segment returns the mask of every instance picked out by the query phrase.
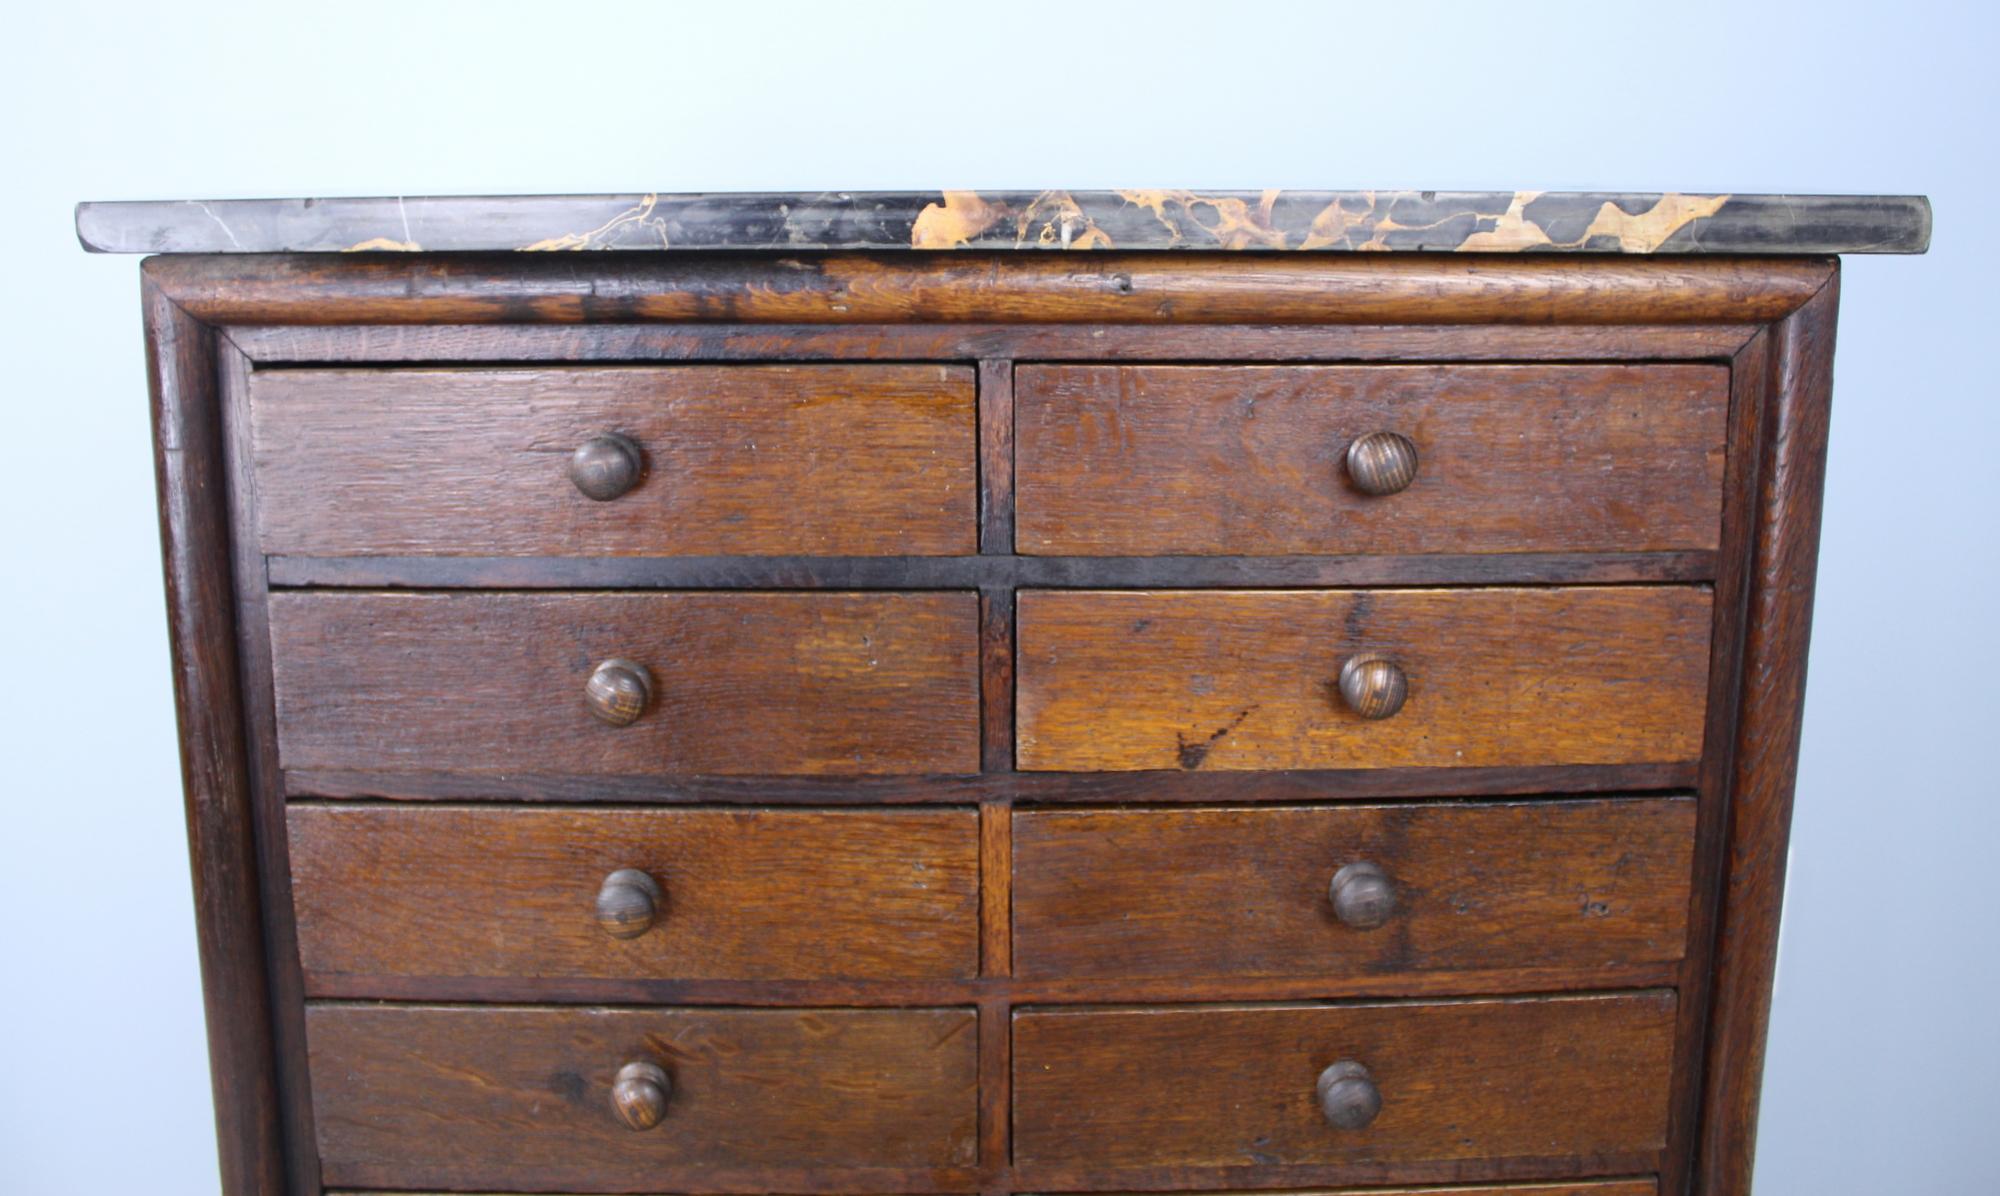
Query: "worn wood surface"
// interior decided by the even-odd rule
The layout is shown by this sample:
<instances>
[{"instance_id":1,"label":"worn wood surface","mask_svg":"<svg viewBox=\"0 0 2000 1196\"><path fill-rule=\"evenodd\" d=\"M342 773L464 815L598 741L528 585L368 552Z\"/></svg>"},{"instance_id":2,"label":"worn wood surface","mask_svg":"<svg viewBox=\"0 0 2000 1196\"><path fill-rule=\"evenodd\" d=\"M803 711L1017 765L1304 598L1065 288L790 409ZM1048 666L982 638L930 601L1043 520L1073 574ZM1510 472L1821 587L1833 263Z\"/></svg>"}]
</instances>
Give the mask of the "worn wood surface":
<instances>
[{"instance_id":1,"label":"worn wood surface","mask_svg":"<svg viewBox=\"0 0 2000 1196\"><path fill-rule=\"evenodd\" d=\"M1257 1163L1283 1184L1286 1165L1350 1163L1394 1165L1555 1157L1622 1161L1657 1152L1663 1143L1674 999L1672 992L1453 1003L1024 1011L1015 1018L1014 1112L1016 1161L1021 1164L1204 1168ZM1338 1059L1360 1060L1371 1070L1383 1095L1382 1112L1365 1130L1342 1131L1325 1124L1315 1099L1314 1078ZM1481 1178L1473 1164L1463 1178Z\"/></svg>"},{"instance_id":2,"label":"worn wood surface","mask_svg":"<svg viewBox=\"0 0 2000 1196\"><path fill-rule=\"evenodd\" d=\"M933 1191L961 1189L975 1160L976 1031L971 1011L939 1009L888 1011L461 1007L316 1004L308 1009L321 1154L327 1184L620 1192L665 1183L679 1191ZM654 1061L669 1073L674 1089L663 1121L650 1131L629 1131L611 1109L609 1090L616 1070L633 1061Z\"/></svg>"},{"instance_id":3,"label":"worn wood surface","mask_svg":"<svg viewBox=\"0 0 2000 1196\"><path fill-rule=\"evenodd\" d=\"M1017 974L1024 977L1293 976L1516 967L1605 966L1678 959L1683 952L1695 803L1683 798L1510 804L1030 811L1014 815L1014 955ZM1382 925L1359 930L1336 919L1328 884L1344 864L1379 865L1393 894L1393 908Z\"/></svg>"},{"instance_id":4,"label":"worn wood surface","mask_svg":"<svg viewBox=\"0 0 2000 1196\"><path fill-rule=\"evenodd\" d=\"M1660 764L1596 766L1360 768L1266 772L1205 772L1176 769L1105 772L992 772L981 774L874 776L711 776L571 774L529 772L504 775L412 770L303 769L284 773L286 792L294 797L383 798L418 801L521 801L604 804L894 805L1006 801L1065 805L1125 802L1196 804L1612 793L1683 790L1696 786L1701 775L1697 761Z\"/></svg>"},{"instance_id":5,"label":"worn wood surface","mask_svg":"<svg viewBox=\"0 0 2000 1196\"><path fill-rule=\"evenodd\" d=\"M1023 366L1017 375L1019 540L1023 552L1065 555L1596 552L1711 550L1717 545L1728 401L1728 371L1708 366L1070 366ZM1356 439L1382 432L1399 434L1416 445L1414 480L1394 494L1364 494L1344 457Z\"/></svg>"},{"instance_id":6,"label":"worn wood surface","mask_svg":"<svg viewBox=\"0 0 2000 1196\"><path fill-rule=\"evenodd\" d=\"M934 979L974 976L979 964L979 830L971 810L817 811L326 806L294 803L289 813L295 898L309 992L322 976L657 977L672 979ZM594 897L607 874L632 867L654 878L665 894L650 930L622 941L603 932L592 917Z\"/></svg>"},{"instance_id":7,"label":"worn wood surface","mask_svg":"<svg viewBox=\"0 0 2000 1196\"><path fill-rule=\"evenodd\" d=\"M237 643L224 435L213 334L149 282L142 291L168 635L197 933L221 1186L231 1196L274 1196L287 1190L287 1164L253 810L256 794L246 753Z\"/></svg>"},{"instance_id":8,"label":"worn wood surface","mask_svg":"<svg viewBox=\"0 0 2000 1196\"><path fill-rule=\"evenodd\" d=\"M1018 598L1017 763L1022 769L1252 769L1634 763L1696 760L1700 751L1707 668L1710 593L1699 587L1591 588L1551 590L1024 592ZM1389 653L1410 679L1407 703L1394 717L1368 721L1347 710L1334 691L1341 662L1360 651Z\"/></svg>"},{"instance_id":9,"label":"worn wood surface","mask_svg":"<svg viewBox=\"0 0 2000 1196\"><path fill-rule=\"evenodd\" d=\"M1547 585L1644 582L1707 582L1715 577L1716 553L1708 551L1648 553L1541 553L1386 555L1081 557L983 555L954 557L680 557L266 557L270 584L281 587L492 588L553 589L606 588L960 589L1067 588L1161 588L1464 585Z\"/></svg>"},{"instance_id":10,"label":"worn wood surface","mask_svg":"<svg viewBox=\"0 0 2000 1196\"><path fill-rule=\"evenodd\" d=\"M190 716L206 731L189 734L190 832L226 848L231 836L250 836L251 903L215 904L231 883L232 855L196 853L226 1192L311 1190L318 1174L311 1143L285 1142L285 1110L308 1107L307 1083L287 1073L286 1046L280 1039L289 1013L301 1013L297 990L285 991L288 893L282 837L259 849L256 803L281 827L284 794L345 800L293 803L303 815L465 816L523 813L500 802L563 803L530 812L587 821L610 815L970 817L977 804L979 975L829 977L313 973L314 1010L394 1015L403 1011L334 1003L467 1000L491 1005L461 1014L538 1012L567 1018L588 1009L515 1011L512 1001L673 1007L671 1015L842 1008L899 1016L902 1011L949 1011L978 1030L955 1030L984 1084L962 1086L964 1156L970 1161L880 1167L875 1163L793 1164L783 1139L752 1164L723 1160L631 1172L615 1181L469 1176L464 1170L429 1180L386 1162L343 1163L336 1184L393 1187L1008 1192L1564 1181L1555 1192L1588 1178L1631 1176L1614 1196L1649 1190L1656 1171L1674 1196L1746 1189L1794 757L1834 291L1832 262L1660 263L1662 271L1550 269L1550 262L1519 258L1469 272L1414 257L1390 265L1356 259L1329 273L1243 262L1240 271L1115 254L1068 260L1060 274L1019 270L979 254L954 259L955 266L907 259L905 274L884 261L827 259L809 278L778 260L708 259L699 270L681 258L639 264L612 255L558 269L520 259L414 259L386 268L380 262L245 260L231 265L176 261L147 266L156 385L208 403L217 385L213 348L234 345L259 365L374 363L411 377L428 363L456 362L472 373L593 372L584 363L652 364L749 373L773 362L953 362L948 373L968 379L977 373L983 396L1012 398L1016 378L1076 361L1087 373L1130 362L1134 371L1207 373L1217 363L1263 363L1273 373L1359 370L1363 361L1394 371L1429 361L1439 370L1604 369L1609 374L1732 367L1769 376L1753 385L1733 377L1732 454L1717 493L1727 494L1716 543L1661 552L1405 552L1007 556L1011 455L1004 450L1016 420L994 403L979 411L976 513L957 525L985 556L914 556L911 549L788 549L783 555L720 556L737 548L635 556L564 548L442 554L429 548L373 557L286 552L266 561L254 536L230 544L216 529L224 517L240 530L258 526L256 471L200 460L204 436L247 458L250 424L236 408L194 417L171 462L162 430L163 512L172 592L176 541L224 543L182 576L190 587L219 586L239 657L233 666L213 652L175 661L204 697ZM1653 795L1699 789L1696 884L1676 908L1671 879L1645 890L1663 918L1652 927L1661 944L1683 924L1684 957L1593 961L1583 957L1528 964L1455 962L1426 969L1392 961L1378 969L1260 974L1228 970L1234 956L1250 957L1255 936L1212 934L1195 951L1212 951L1217 963L1090 976L1067 965L1038 973L1033 942L1015 922L1036 899L1010 882L1033 868L1031 826L1074 819L1202 819L1227 803L1230 817L1322 815L1329 823L1360 811L1288 808L1301 801L1646 793L1617 807L1684 810L1687 799ZM1011 1091L1013 1009L1025 1005L1091 1006L1107 1017L1195 1015L1186 1003L1394 998L1444 1001L1474 995L1680 988L1663 1019L1680 1038L1672 1054L1672 1078L1638 1085L1673 1108L1663 1148L1268 1162L1249 1152L1217 1163L1135 1162L1098 1153L1013 1160L1012 1136L1024 1095ZM1096 604L1102 589L1165 590L1177 609L1188 589L1559 585L1597 594L1599 582L1626 585L1624 601L1667 601L1672 610L1612 635L1587 618L1516 619L1476 657L1455 658L1455 677L1519 659L1543 662L1537 683L1576 675L1568 650L1602 664L1613 640L1659 655L1644 682L1599 678L1597 696L1537 722L1542 694L1487 685L1476 692L1547 752L1530 759L1468 763L1454 755L1375 768L1371 759L1257 766L1299 771L1234 771L1227 753L1269 711L1206 746L1193 734L1215 693L1194 694L1192 683L1222 660L1238 668L1241 654L1214 650L1219 632L1188 632L1178 663L1155 666L1153 677L1188 682L1188 691L1112 677L1081 705L1076 733L1114 743L1120 718L1151 701L1170 715L1145 739L1143 768L1098 773L1099 762L1009 772L1015 588L1081 590L1071 597ZM924 748L871 769L811 771L771 755L797 736L773 720L792 716L771 694L793 692L799 675L823 681L808 659L766 652L763 700L717 706L686 732L713 759L745 762L746 771L717 775L697 760L682 767L655 745L618 765L614 740L577 741L535 725L542 688L467 702L491 688L536 643L562 648L566 680L559 701L565 712L605 736L645 733L668 709L656 703L630 728L612 729L589 721L581 677L617 651L550 636L528 621L440 618L380 653L408 681L441 645L458 661L457 683L351 734L332 759L278 761L260 640L279 658L309 643L306 658L327 678L352 666L347 642L263 635L260 595L268 578L274 612L292 601L649 602L711 595L574 592L605 588L808 590L804 601L861 597L845 590L891 591L877 598L966 608L943 621L962 631L925 639L923 660L952 659L956 689L935 680L919 713L882 698L922 730L898 740ZM1137 912L1121 921L1129 938L1179 897L1212 884L1210 861L1226 864L1236 837L1214 835L1200 843L1199 864L1152 870L1115 894ZM1294 637L1254 657L1284 671L1245 675L1244 692L1271 693L1274 677L1329 649L1328 678L1351 647L1343 623L1261 617L1249 624ZM1596 739L1599 720L1622 719L1619 736L1690 745L1670 759L1643 753L1579 763L1565 741ZM1235 925L1254 916L1275 925L1282 895L1251 905L1241 883L1197 906L1196 916ZM737 623L715 619L715 639L688 643L678 657L702 686L731 655L714 644L745 645ZM385 758L378 750L449 724L462 759L411 750ZM1552 870L1572 860L1530 854L1464 856L1464 869ZM284 593L290 586L535 590L515 594ZM1382 926L1362 932L1333 921L1328 912L1317 926L1356 939L1416 926L1428 906L1400 906ZM1368 730L1391 733L1425 708L1427 671L1411 667L1407 707ZM1185 1063L1198 1083L1203 1043L1156 1052L1167 1081L1181 1082ZM1043 596L1028 594L1020 611L1023 698L1031 687L1034 606ZM246 768L244 805L195 805L226 788L233 755ZM1736 669L1733 603L1750 611L1746 667ZM242 920L236 964L213 962L211 947ZM579 910L580 927L601 936L591 917L598 876L588 879ZM1703 677L1708 700L1647 695L1688 692L1678 670ZM1421 454L1416 483L1388 503L1419 496L1437 451ZM1303 830L1258 849L1258 859L1282 861ZM262 969L266 986L261 1002L241 982L247 959ZM856 703L820 689L813 711L854 711ZM413 1141L448 1150L450 1133L403 1127ZM1413 826L1425 810L1386 808L1369 816ZM1551 818L1613 803L1566 800L1550 805ZM1395 1083L1380 1062L1369 1061L1394 1114ZM1598 1061L1599 1039L1577 1035L1576 1057ZM633 942L667 932L676 887L669 882L664 920ZM1074 667L1092 635L1065 647L1064 674ZM1211 1102L1226 1125L1234 1110L1270 1101ZM1377 839L1407 857L1419 835ZM1158 808L1126 811L1077 808L1105 803L1143 803ZM732 930L717 929L696 950L721 950ZM607 1092L586 1102L614 1128ZM423 944L433 956L471 943L439 939ZM482 1058L489 1039L468 1031L465 1050ZM474 1162L509 1156L492 1136ZM426 804L394 810L367 799L410 798ZM1310 1110L1312 1070L1302 1077L1298 1099ZM1531 1064L1561 1051L1520 1048ZM264 380L310 371L241 371ZM1470 1119L1475 1128L1506 1124L1505 1115ZM1328 898L1322 880L1309 896L1323 912ZM602 509L646 495L651 480ZM200 599L173 598L178 620ZM629 1059L602 1061L605 1082ZM489 1129L511 1134L516 1123L490 1118ZM1070 867L1072 886L1099 879ZM1071 839L1080 859L1099 843ZM1351 718L1337 705L1314 705L1337 719ZM1681 635L1685 626L1708 626L1706 638ZM1477 949L1510 949L1504 934ZM1740 726L1729 686L1741 688ZM550 453L560 489L562 453ZM1482 804L1448 809L1492 815ZM434 804L462 798L476 810ZM1524 663L1505 684L1534 674ZM1020 1025L1055 1013L1020 1014Z\"/></svg>"},{"instance_id":11,"label":"worn wood surface","mask_svg":"<svg viewBox=\"0 0 2000 1196\"><path fill-rule=\"evenodd\" d=\"M319 1185L304 1024L304 987L293 913L282 772L277 757L265 562L253 536L234 534L230 537L245 751L253 796L251 824L257 846L261 907L289 1190L310 1195ZM256 488L249 442L248 401L252 363L223 339L217 342L217 378L222 410L232 529L255 526Z\"/></svg>"},{"instance_id":12,"label":"worn wood surface","mask_svg":"<svg viewBox=\"0 0 2000 1196\"><path fill-rule=\"evenodd\" d=\"M229 325L225 334L257 363L306 364L556 361L1013 361L1349 361L1420 362L1647 360L1727 360L1762 327L1746 323L1526 326L1515 324L1269 326L1030 323L775 325L614 323L610 324Z\"/></svg>"},{"instance_id":13,"label":"worn wood surface","mask_svg":"<svg viewBox=\"0 0 2000 1196\"><path fill-rule=\"evenodd\" d=\"M1574 260L1529 256L1467 260L1414 255L1237 259L1153 253L1071 257L970 253L898 257L878 255L546 258L516 255L425 257L258 255L148 258L143 267L177 303L201 320L248 324L346 324L661 321L804 324L829 323L1428 324L1602 325L1755 322L1779 318L1812 296L1829 274L1824 260L1759 258Z\"/></svg>"},{"instance_id":14,"label":"worn wood surface","mask_svg":"<svg viewBox=\"0 0 2000 1196\"><path fill-rule=\"evenodd\" d=\"M394 555L585 556L672 555L934 555L970 552L976 547L976 440L973 371L959 366L863 365L265 371L254 378L252 404L262 547L267 553L334 556ZM623 434L644 454L644 476L632 490L606 502L587 499L564 474L573 450L605 431Z\"/></svg>"},{"instance_id":15,"label":"worn wood surface","mask_svg":"<svg viewBox=\"0 0 2000 1196\"><path fill-rule=\"evenodd\" d=\"M1748 568L1754 525L1754 495L1761 469L1763 412L1768 398L1770 334L1763 330L1731 359L1731 455L1725 483L1723 532L1718 559L1729 563L1717 573L1707 721L1699 782L1692 893L1688 922L1688 951L1682 963L1668 1142L1658 1177L1664 1192L1691 1192L1705 1067L1704 1055L1720 887L1729 817L1729 799L1742 687L1742 646L1747 618Z\"/></svg>"},{"instance_id":16,"label":"worn wood surface","mask_svg":"<svg viewBox=\"0 0 2000 1196\"><path fill-rule=\"evenodd\" d=\"M1699 1143L1693 1174L1698 1192L1747 1192L1752 1178L1765 1043L1775 970L1803 709L1825 476L1839 282L1837 274L1812 300L1773 329L1748 567L1747 620L1743 644L1741 709L1735 730L1725 862L1720 893Z\"/></svg>"},{"instance_id":17,"label":"worn wood surface","mask_svg":"<svg viewBox=\"0 0 2000 1196\"><path fill-rule=\"evenodd\" d=\"M829 774L977 772L979 763L978 608L973 593L877 594L716 593L584 594L421 594L284 592L271 597L281 757L287 768L421 768L492 774L544 770L588 774ZM658 693L651 710L630 726L612 728L592 718L582 697L585 679L599 662L616 656L637 660L650 670Z\"/></svg>"}]
</instances>

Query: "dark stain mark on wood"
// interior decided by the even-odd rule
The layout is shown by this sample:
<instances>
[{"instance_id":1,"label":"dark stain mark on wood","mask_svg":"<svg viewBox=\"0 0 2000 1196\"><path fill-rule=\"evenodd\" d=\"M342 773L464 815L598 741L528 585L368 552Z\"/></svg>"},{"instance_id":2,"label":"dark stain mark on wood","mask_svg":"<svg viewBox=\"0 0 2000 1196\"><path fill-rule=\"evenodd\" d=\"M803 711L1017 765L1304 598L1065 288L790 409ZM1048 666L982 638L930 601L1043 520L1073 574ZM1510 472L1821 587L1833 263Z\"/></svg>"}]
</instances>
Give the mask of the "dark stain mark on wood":
<instances>
[{"instance_id":1,"label":"dark stain mark on wood","mask_svg":"<svg viewBox=\"0 0 2000 1196\"><path fill-rule=\"evenodd\" d=\"M1238 712L1229 723L1213 732L1205 739L1191 740L1177 733L1177 757L1180 767L1185 770L1198 769L1216 744L1240 726L1256 708L1254 706Z\"/></svg>"}]
</instances>

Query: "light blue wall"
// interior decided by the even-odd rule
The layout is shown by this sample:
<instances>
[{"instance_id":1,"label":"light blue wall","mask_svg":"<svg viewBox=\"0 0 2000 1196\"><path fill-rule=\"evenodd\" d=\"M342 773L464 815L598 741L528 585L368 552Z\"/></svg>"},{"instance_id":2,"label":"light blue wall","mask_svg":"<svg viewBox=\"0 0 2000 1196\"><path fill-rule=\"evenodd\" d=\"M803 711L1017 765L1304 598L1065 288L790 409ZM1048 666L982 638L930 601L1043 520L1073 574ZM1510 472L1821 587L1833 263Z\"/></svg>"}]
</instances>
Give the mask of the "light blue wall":
<instances>
[{"instance_id":1,"label":"light blue wall","mask_svg":"<svg viewBox=\"0 0 2000 1196\"><path fill-rule=\"evenodd\" d=\"M1993 853L2000 823L1994 775L1996 532L2000 395L1995 395L1996 25L1991 6L1973 3L1304 5L1275 3L726 5L175 5L105 1L21 6L9 19L5 96L5 349L0 729L0 1191L36 1194L141 1189L158 1196L214 1190L213 1151L162 620L134 258L85 258L70 237L70 204L85 198L569 191L1068 186L1550 188L1927 192L1936 202L1935 248L1926 258L1850 259L1846 268L1827 521L1789 900L1767 1078L1759 1190L1772 1196L2000 1191L2000 1156L1987 1136L2000 1109Z\"/></svg>"}]
</instances>

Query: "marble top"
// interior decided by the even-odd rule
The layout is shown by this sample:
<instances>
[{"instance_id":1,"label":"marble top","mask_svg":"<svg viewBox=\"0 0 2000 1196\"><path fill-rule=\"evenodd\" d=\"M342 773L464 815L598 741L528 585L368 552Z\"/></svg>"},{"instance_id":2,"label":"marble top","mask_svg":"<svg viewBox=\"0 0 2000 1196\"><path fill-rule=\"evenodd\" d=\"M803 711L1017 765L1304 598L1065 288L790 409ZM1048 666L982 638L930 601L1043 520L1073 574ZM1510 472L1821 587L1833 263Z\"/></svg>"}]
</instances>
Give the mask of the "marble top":
<instances>
[{"instance_id":1,"label":"marble top","mask_svg":"<svg viewBox=\"0 0 2000 1196\"><path fill-rule=\"evenodd\" d=\"M75 212L79 239L91 251L121 253L455 252L532 251L1101 250L1670 254L1778 254L1923 253L1928 245L1932 213L1925 197L1591 192L1268 191L990 191L348 198L84 203Z\"/></svg>"}]
</instances>

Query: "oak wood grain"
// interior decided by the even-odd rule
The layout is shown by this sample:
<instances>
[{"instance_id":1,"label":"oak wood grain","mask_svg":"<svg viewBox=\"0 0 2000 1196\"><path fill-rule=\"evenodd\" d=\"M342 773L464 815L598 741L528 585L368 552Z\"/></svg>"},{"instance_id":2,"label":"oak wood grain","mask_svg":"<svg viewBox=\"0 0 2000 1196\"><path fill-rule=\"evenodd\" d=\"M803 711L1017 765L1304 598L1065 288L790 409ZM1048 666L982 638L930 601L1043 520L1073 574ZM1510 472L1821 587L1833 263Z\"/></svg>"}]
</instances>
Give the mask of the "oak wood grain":
<instances>
[{"instance_id":1,"label":"oak wood grain","mask_svg":"<svg viewBox=\"0 0 2000 1196\"><path fill-rule=\"evenodd\" d=\"M170 662L200 966L220 1185L231 1196L275 1196L288 1190L288 1153L273 1020L254 811L256 788L244 740L244 702L239 665L227 470L215 335L149 280L141 289Z\"/></svg>"},{"instance_id":2,"label":"oak wood grain","mask_svg":"<svg viewBox=\"0 0 2000 1196\"><path fill-rule=\"evenodd\" d=\"M232 325L225 332L241 351L259 363L298 364L548 361L868 360L917 361L1021 360L1348 361L1716 360L1730 358L1761 326L1743 323L1524 326L1492 324L1295 326L1252 324L1214 325L1056 324L1020 323L792 325L748 324L614 324Z\"/></svg>"},{"instance_id":3,"label":"oak wood grain","mask_svg":"<svg viewBox=\"0 0 2000 1196\"><path fill-rule=\"evenodd\" d=\"M868 594L820 593L444 594L281 592L270 599L281 756L286 768L345 767L448 769L493 774L546 769L584 774L829 774L977 772L979 763L978 601L976 593ZM590 716L582 692L595 665L609 658L635 659L651 672L656 694L651 710L630 726L611 727Z\"/></svg>"},{"instance_id":4,"label":"oak wood grain","mask_svg":"<svg viewBox=\"0 0 2000 1196\"><path fill-rule=\"evenodd\" d=\"M637 588L931 589L936 588L1145 588L1593 584L1647 582L1708 582L1716 577L1716 552L1691 551L1648 553L1548 553L1376 555L1077 557L991 555L946 557L265 557L270 584L277 587L506 588L544 589Z\"/></svg>"},{"instance_id":5,"label":"oak wood grain","mask_svg":"<svg viewBox=\"0 0 2000 1196\"><path fill-rule=\"evenodd\" d=\"M1695 760L1700 753L1707 674L1710 594L1702 587L1579 587L1562 589L1295 591L1024 591L1017 600L1017 767L1033 770L1369 768L1628 764ZM1394 717L1369 721L1347 709L1336 694L1342 661L1359 652L1386 652L1408 675L1408 701Z\"/></svg>"},{"instance_id":6,"label":"oak wood grain","mask_svg":"<svg viewBox=\"0 0 2000 1196\"><path fill-rule=\"evenodd\" d=\"M246 324L553 323L630 320L753 323L929 322L1382 324L1386 323L1661 324L1759 321L1780 318L1808 300L1828 276L1824 261L1765 258L1566 260L1530 256L1467 261L1428 255L1387 254L1343 259L1206 257L1181 252L1049 257L968 252L936 256L844 254L800 256L718 254L635 258L473 254L441 256L234 255L151 258L143 268L177 303L201 320Z\"/></svg>"},{"instance_id":7,"label":"oak wood grain","mask_svg":"<svg viewBox=\"0 0 2000 1196\"><path fill-rule=\"evenodd\" d=\"M1029 811L1015 813L1013 907L1016 975L1029 978L1374 975L1452 969L1615 966L1677 960L1684 951L1695 809L1691 798L1491 804ZM1343 866L1366 862L1382 869L1394 900L1383 924L1365 929L1342 924L1329 897L1330 881Z\"/></svg>"},{"instance_id":8,"label":"oak wood grain","mask_svg":"<svg viewBox=\"0 0 2000 1196\"><path fill-rule=\"evenodd\" d=\"M335 975L786 980L839 979L939 979L977 975L979 959L979 832L977 812L965 809L883 811L394 807L293 804L289 812L294 894L309 991ZM595 894L607 875L624 868L642 870L665 891L650 929L627 940L607 935L592 917Z\"/></svg>"},{"instance_id":9,"label":"oak wood grain","mask_svg":"<svg viewBox=\"0 0 2000 1196\"><path fill-rule=\"evenodd\" d=\"M318 1190L319 1164L316 1158L304 1024L304 990L291 894L283 777L277 758L268 620L266 563L253 538L233 530L255 526L256 486L250 459L248 405L252 363L221 338L216 345L217 377L225 435L223 443L231 514L231 545L245 753L253 795L251 822L256 844L275 1059L283 1123L289 1191L310 1195Z\"/></svg>"},{"instance_id":10,"label":"oak wood grain","mask_svg":"<svg viewBox=\"0 0 2000 1196\"><path fill-rule=\"evenodd\" d=\"M1742 1192L1751 1186L1769 1010L1775 977L1806 683L1808 653L1823 505L1839 283L1837 269L1821 291L1772 330L1761 427L1757 491L1750 509L1747 615L1742 654L1742 693L1729 781L1728 826L1714 955L1701 1119L1692 1174L1698 1192Z\"/></svg>"},{"instance_id":11,"label":"oak wood grain","mask_svg":"<svg viewBox=\"0 0 2000 1196\"><path fill-rule=\"evenodd\" d=\"M1022 366L1017 379L1019 538L1022 552L1063 555L1606 552L1714 549L1717 542L1729 391L1727 369L1695 365L1599 366L1069 366ZM1391 433L1415 445L1414 479L1396 494L1364 494L1345 459L1353 442L1378 433Z\"/></svg>"},{"instance_id":12,"label":"oak wood grain","mask_svg":"<svg viewBox=\"0 0 2000 1196\"><path fill-rule=\"evenodd\" d=\"M630 976L617 978L394 976L327 973L316 976L315 995L320 1000L667 1005L724 1005L750 1007L836 1006L862 1008L963 1005L1082 1004L1167 1004L1199 1001L1451 998L1471 993L1497 995L1672 986L1681 973L1673 962L1625 965L1526 967L1431 972L1323 973L1303 977L1025 978L995 976L946 980L683 980Z\"/></svg>"},{"instance_id":13,"label":"oak wood grain","mask_svg":"<svg viewBox=\"0 0 2000 1196\"><path fill-rule=\"evenodd\" d=\"M1663 1143L1674 999L1671 991L1630 994L1442 1003L1023 1011L1015 1019L1015 1157L1026 1164L1204 1168L1234 1165L1384 1164L1476 1161L1464 1179L1478 1179L1479 1166L1510 1158L1558 1156L1586 1159L1657 1151ZM1320 1071L1340 1058L1365 1062L1384 1096L1381 1113L1366 1130L1338 1131L1322 1120L1313 1085Z\"/></svg>"},{"instance_id":14,"label":"oak wood grain","mask_svg":"<svg viewBox=\"0 0 2000 1196\"><path fill-rule=\"evenodd\" d=\"M1029 802L1058 805L1134 802L1161 805L1654 792L1690 789L1699 782L1699 765L1691 761L1665 764L1590 766L1367 768L1265 772L1210 772L1175 770L1100 772L990 772L982 774L875 776L705 776L520 773L504 775L430 771L302 770L285 772L285 792L294 797L428 801L519 801L600 804L822 805L831 806Z\"/></svg>"},{"instance_id":15,"label":"oak wood grain","mask_svg":"<svg viewBox=\"0 0 2000 1196\"><path fill-rule=\"evenodd\" d=\"M313 1004L307 1012L323 1173L329 1185L625 1191L665 1182L678 1191L934 1191L960 1188L975 1159L976 1031L970 1010L781 1010L464 1007ZM651 1130L633 1133L615 1117L608 1094L617 1069L636 1061L653 1061L671 1076L673 1091L663 1120Z\"/></svg>"},{"instance_id":16,"label":"oak wood grain","mask_svg":"<svg viewBox=\"0 0 2000 1196\"><path fill-rule=\"evenodd\" d=\"M255 375L251 399L263 551L309 555L941 555L975 551L977 541L973 371L944 365L840 365L265 371ZM572 452L604 432L625 436L643 454L643 475L633 490L604 502L585 497L565 474Z\"/></svg>"}]
</instances>

